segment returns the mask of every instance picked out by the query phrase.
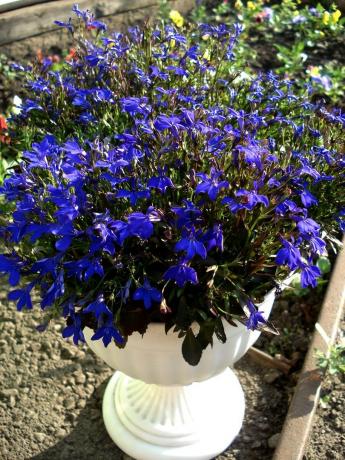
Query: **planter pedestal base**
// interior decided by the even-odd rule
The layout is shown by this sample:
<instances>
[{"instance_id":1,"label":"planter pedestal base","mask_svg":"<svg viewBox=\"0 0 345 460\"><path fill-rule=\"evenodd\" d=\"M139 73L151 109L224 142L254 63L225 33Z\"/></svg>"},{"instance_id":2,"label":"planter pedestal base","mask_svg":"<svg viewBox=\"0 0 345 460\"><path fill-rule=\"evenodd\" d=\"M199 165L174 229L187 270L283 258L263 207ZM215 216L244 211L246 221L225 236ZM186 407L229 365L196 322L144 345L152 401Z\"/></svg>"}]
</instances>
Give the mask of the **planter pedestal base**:
<instances>
[{"instance_id":1,"label":"planter pedestal base","mask_svg":"<svg viewBox=\"0 0 345 460\"><path fill-rule=\"evenodd\" d=\"M103 398L103 416L106 428L111 438L124 452L138 460L207 460L211 459L226 449L238 434L242 425L245 405L243 391L232 369L228 368L221 373L207 380L184 386L165 386L150 384L131 378L120 372L116 372L109 381Z\"/></svg>"}]
</instances>

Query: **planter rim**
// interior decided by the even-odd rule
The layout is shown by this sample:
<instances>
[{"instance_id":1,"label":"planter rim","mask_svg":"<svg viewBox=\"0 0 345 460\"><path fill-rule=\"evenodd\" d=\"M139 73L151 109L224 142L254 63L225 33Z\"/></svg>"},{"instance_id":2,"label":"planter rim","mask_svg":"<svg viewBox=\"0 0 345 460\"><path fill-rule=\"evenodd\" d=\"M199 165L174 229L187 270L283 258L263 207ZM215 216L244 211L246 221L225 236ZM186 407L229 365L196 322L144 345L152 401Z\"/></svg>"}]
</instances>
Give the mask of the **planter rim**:
<instances>
[{"instance_id":1,"label":"planter rim","mask_svg":"<svg viewBox=\"0 0 345 460\"><path fill-rule=\"evenodd\" d=\"M142 334L137 331L134 332L129 336L131 341L131 347L137 348L138 347L142 348L151 347L150 341L146 339L149 335L155 341L161 337L164 337L164 341L159 345L163 348L169 348L169 344L177 339L177 333L173 331L174 327L173 325L166 334L165 329L165 322L152 322L148 324L146 331ZM245 330L247 330L246 326L238 320L233 320L237 325L236 327L228 323L226 319L222 317L223 324L226 331L227 339L241 334ZM263 301L257 304L258 311L266 303L268 298L275 295L277 287L274 287L265 294ZM294 275L294 273L277 285L283 288L289 285ZM193 322L191 326L193 331L197 333L200 327L197 322ZM267 314L262 315L267 319ZM84 329L93 330L87 327Z\"/></svg>"},{"instance_id":2,"label":"planter rim","mask_svg":"<svg viewBox=\"0 0 345 460\"><path fill-rule=\"evenodd\" d=\"M142 334L137 331L134 332L129 336L131 348L150 349L152 346L152 342L157 343L158 339L160 342L160 348L165 350L167 352L173 352L174 348L172 346L176 341L178 339L177 332L173 331L174 327L173 325L166 334L165 329L165 322L152 322L148 324L146 331ZM238 320L234 320L237 326L231 325L226 319L222 317L223 325L227 336L227 340L242 334L247 329L245 325ZM275 297L277 287L272 287L265 295L262 302L258 303L257 306L258 310L266 304L267 300L271 297ZM283 289L290 284L295 273L294 273L277 285L283 288ZM191 326L194 333L197 333L200 327L197 322L193 322ZM90 335L89 331L94 332L90 327L84 327L88 331L88 335ZM268 315L264 312L263 316L264 316L266 320ZM126 350L127 343L123 349Z\"/></svg>"},{"instance_id":3,"label":"planter rim","mask_svg":"<svg viewBox=\"0 0 345 460\"><path fill-rule=\"evenodd\" d=\"M146 331L143 335L137 332L128 337L128 341L123 348L119 348L114 342L110 343L106 348L101 340L92 340L93 330L89 328L84 328L86 341L92 350L97 354L112 368L118 370L131 377L145 382L161 385L185 385L206 380L211 377L218 374L241 358L260 336L260 330L251 330L241 323L236 327L229 324L226 320L222 319L227 342L220 342L214 334L213 344L204 349L200 360L196 366L192 366L184 360L182 349L183 339L170 329L166 335L164 323L150 323ZM275 299L276 289L272 288L266 295L263 302L257 306L267 320ZM192 327L196 333L199 326L196 322Z\"/></svg>"}]
</instances>

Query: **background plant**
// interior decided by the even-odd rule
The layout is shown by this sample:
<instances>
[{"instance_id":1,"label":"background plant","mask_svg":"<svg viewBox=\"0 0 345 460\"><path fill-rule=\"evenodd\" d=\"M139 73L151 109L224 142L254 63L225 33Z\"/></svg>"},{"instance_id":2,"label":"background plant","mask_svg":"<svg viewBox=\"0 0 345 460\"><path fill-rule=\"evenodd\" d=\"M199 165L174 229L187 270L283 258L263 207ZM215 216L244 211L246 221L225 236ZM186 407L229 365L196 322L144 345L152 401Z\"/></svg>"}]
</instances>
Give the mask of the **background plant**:
<instances>
[{"instance_id":1,"label":"background plant","mask_svg":"<svg viewBox=\"0 0 345 460\"><path fill-rule=\"evenodd\" d=\"M246 2L238 1L198 2L196 9L191 13L191 21L204 22L226 23L241 22L244 27L244 33L238 48L236 62L241 70L250 73L260 70L272 70L286 77L295 79L298 85L303 89L305 82L309 80L316 90L328 95L332 104L343 104L342 89L345 83L344 73L340 71L335 71L344 60L343 54L341 53L345 22L335 4L322 5L316 2L316 6L304 5L293 0L287 0L282 2L276 2L250 1ZM308 70L309 66L318 66L327 84L323 84L309 76Z\"/></svg>"},{"instance_id":2,"label":"background plant","mask_svg":"<svg viewBox=\"0 0 345 460\"><path fill-rule=\"evenodd\" d=\"M331 375L338 374L345 374L345 346L342 344L335 344L330 348L328 357L327 355L319 350L316 353L317 361L320 368Z\"/></svg>"}]
</instances>

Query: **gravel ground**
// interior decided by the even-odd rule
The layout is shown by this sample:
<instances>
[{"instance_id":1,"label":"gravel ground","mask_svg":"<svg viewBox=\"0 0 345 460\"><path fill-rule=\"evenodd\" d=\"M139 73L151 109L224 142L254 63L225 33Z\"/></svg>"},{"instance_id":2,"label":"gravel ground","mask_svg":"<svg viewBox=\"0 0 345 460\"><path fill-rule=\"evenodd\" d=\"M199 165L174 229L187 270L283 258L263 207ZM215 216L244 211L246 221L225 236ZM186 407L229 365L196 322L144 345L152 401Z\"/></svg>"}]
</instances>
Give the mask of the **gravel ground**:
<instances>
[{"instance_id":1,"label":"gravel ground","mask_svg":"<svg viewBox=\"0 0 345 460\"><path fill-rule=\"evenodd\" d=\"M33 459L38 460L66 460L72 458L79 460L128 460L109 438L103 424L101 412L102 395L112 371L86 348L78 348L63 340L59 334L60 324L42 334L36 332L35 327L39 318L39 312L16 313L14 305L9 305L3 292L0 308L0 381L0 459L5 460ZM246 394L246 415L242 431L229 450L219 456L217 460L269 460L275 447L297 376L294 372L288 378L277 371L260 368L248 358L244 358L237 366L237 373ZM314 454L318 448L316 440L315 448L308 455L307 460L318 460L325 457ZM328 435L332 442L332 425Z\"/></svg>"},{"instance_id":2,"label":"gravel ground","mask_svg":"<svg viewBox=\"0 0 345 460\"><path fill-rule=\"evenodd\" d=\"M328 402L323 405L319 405L314 421L314 426L304 458L304 460L327 459L343 460L345 457L345 414L344 409L345 387L345 377L334 376L332 377L328 376L323 384L321 395L322 398L329 397Z\"/></svg>"}]
</instances>

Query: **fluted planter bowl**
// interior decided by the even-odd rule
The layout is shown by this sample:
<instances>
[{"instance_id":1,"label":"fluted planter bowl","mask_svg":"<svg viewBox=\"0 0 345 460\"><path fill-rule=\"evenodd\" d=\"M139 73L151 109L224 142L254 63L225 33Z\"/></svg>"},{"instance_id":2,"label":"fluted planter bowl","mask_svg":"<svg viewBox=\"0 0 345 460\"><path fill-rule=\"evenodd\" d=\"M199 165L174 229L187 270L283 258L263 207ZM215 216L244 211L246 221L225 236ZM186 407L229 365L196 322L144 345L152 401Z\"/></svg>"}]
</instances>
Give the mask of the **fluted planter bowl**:
<instances>
[{"instance_id":1,"label":"fluted planter bowl","mask_svg":"<svg viewBox=\"0 0 345 460\"><path fill-rule=\"evenodd\" d=\"M85 339L91 349L112 368L117 370L109 382L103 400L103 417L108 433L117 445L128 454L137 460L193 460L211 459L224 450L237 435L242 425L244 414L244 395L238 380L234 373L229 367L242 357L259 336L260 331L251 331L239 322L236 328L223 321L227 341L221 344L215 336L212 347L208 346L204 351L198 366L192 366L184 361L181 350L182 342L172 330L166 334L164 324L152 323L144 335L135 333L130 336L124 349L119 349L113 342L106 348L100 340L92 341L93 330L84 328ZM267 319L275 300L275 290L271 290L266 296L259 309Z\"/></svg>"}]
</instances>

